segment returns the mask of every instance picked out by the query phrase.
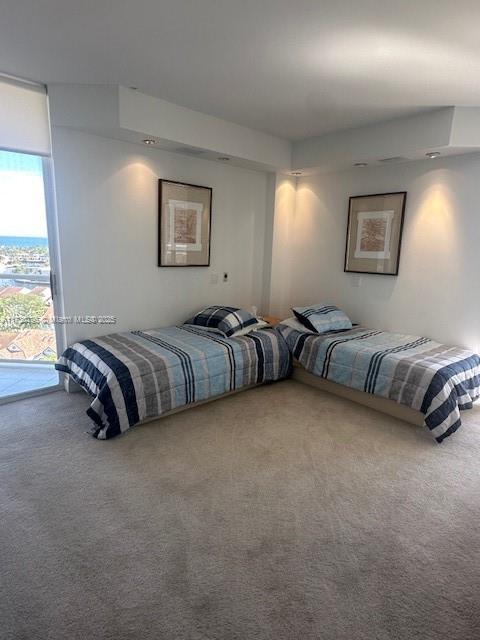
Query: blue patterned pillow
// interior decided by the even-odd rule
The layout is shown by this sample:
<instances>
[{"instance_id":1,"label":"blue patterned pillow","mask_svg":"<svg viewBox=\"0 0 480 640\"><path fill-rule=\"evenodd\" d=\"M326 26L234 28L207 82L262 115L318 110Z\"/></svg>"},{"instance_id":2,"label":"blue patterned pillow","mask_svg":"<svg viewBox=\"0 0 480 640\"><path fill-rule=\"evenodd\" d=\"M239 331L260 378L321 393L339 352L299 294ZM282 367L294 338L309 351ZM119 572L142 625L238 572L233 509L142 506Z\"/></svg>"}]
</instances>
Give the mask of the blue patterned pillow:
<instances>
[{"instance_id":1,"label":"blue patterned pillow","mask_svg":"<svg viewBox=\"0 0 480 640\"><path fill-rule=\"evenodd\" d=\"M204 309L184 323L211 329L216 329L228 337L231 336L238 331L259 323L256 317L247 311L239 308L222 306L211 306Z\"/></svg>"},{"instance_id":2,"label":"blue patterned pillow","mask_svg":"<svg viewBox=\"0 0 480 640\"><path fill-rule=\"evenodd\" d=\"M352 323L345 313L332 305L319 304L308 307L296 307L291 309L295 315L304 326L313 331L320 333L324 333L334 331L347 330L352 328Z\"/></svg>"}]
</instances>

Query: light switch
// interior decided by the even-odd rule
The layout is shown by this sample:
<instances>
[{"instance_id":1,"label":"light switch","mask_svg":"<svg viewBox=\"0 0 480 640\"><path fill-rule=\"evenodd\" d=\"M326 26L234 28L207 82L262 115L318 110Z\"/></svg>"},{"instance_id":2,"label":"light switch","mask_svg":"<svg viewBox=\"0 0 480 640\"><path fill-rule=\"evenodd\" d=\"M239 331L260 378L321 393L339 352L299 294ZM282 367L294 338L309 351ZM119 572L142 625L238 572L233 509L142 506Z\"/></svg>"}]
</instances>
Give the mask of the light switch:
<instances>
[{"instance_id":1,"label":"light switch","mask_svg":"<svg viewBox=\"0 0 480 640\"><path fill-rule=\"evenodd\" d=\"M219 277L218 273L211 273L210 278L210 283L213 284L217 284L219 279Z\"/></svg>"}]
</instances>

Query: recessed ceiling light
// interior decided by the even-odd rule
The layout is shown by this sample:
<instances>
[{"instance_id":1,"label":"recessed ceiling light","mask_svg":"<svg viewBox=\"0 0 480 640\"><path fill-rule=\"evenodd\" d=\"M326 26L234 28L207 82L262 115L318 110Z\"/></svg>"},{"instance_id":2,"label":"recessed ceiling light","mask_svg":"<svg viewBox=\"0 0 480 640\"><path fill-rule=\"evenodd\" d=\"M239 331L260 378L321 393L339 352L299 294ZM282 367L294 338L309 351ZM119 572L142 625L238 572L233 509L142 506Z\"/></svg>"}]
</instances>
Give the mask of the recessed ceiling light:
<instances>
[{"instance_id":1,"label":"recessed ceiling light","mask_svg":"<svg viewBox=\"0 0 480 640\"><path fill-rule=\"evenodd\" d=\"M364 162L358 162L353 164L354 167L364 167L368 166L368 163Z\"/></svg>"},{"instance_id":2,"label":"recessed ceiling light","mask_svg":"<svg viewBox=\"0 0 480 640\"><path fill-rule=\"evenodd\" d=\"M145 138L147 139L143 139L143 143L146 145L154 145L156 141L152 138Z\"/></svg>"},{"instance_id":3,"label":"recessed ceiling light","mask_svg":"<svg viewBox=\"0 0 480 640\"><path fill-rule=\"evenodd\" d=\"M440 152L428 152L425 154L427 158L433 159L441 155Z\"/></svg>"},{"instance_id":4,"label":"recessed ceiling light","mask_svg":"<svg viewBox=\"0 0 480 640\"><path fill-rule=\"evenodd\" d=\"M291 174L293 176L297 176L297 177L302 175L302 172L300 171L292 171Z\"/></svg>"},{"instance_id":5,"label":"recessed ceiling light","mask_svg":"<svg viewBox=\"0 0 480 640\"><path fill-rule=\"evenodd\" d=\"M230 160L230 158L226 156L221 156L217 157L217 160L221 161L226 162Z\"/></svg>"}]
</instances>

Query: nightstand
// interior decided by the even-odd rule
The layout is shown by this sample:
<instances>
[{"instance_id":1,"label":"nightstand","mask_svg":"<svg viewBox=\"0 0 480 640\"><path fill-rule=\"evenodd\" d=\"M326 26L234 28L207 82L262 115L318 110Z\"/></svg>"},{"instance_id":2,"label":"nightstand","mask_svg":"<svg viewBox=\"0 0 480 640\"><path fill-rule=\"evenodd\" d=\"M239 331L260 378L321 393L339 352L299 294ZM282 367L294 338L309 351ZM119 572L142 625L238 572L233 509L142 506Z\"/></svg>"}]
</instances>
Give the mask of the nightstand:
<instances>
[{"instance_id":1,"label":"nightstand","mask_svg":"<svg viewBox=\"0 0 480 640\"><path fill-rule=\"evenodd\" d=\"M264 315L260 317L262 318L261 319L268 323L272 326L275 326L281 322L281 318L280 318L273 316L268 315Z\"/></svg>"}]
</instances>

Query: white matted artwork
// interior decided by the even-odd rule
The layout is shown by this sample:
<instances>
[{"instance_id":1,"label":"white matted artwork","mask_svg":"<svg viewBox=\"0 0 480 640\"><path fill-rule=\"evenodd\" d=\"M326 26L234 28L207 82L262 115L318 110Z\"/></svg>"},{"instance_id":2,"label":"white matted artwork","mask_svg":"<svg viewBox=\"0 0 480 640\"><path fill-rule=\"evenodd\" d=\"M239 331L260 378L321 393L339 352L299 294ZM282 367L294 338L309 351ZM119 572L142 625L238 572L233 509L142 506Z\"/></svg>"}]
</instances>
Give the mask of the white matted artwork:
<instances>
[{"instance_id":1,"label":"white matted artwork","mask_svg":"<svg viewBox=\"0 0 480 640\"><path fill-rule=\"evenodd\" d=\"M354 258L390 259L390 243L392 223L394 215L394 211L367 212L359 212L357 219L357 239Z\"/></svg>"},{"instance_id":2,"label":"white matted artwork","mask_svg":"<svg viewBox=\"0 0 480 640\"><path fill-rule=\"evenodd\" d=\"M158 246L158 265L169 267L209 266L210 258L210 236L212 192L212 188L160 179L159 184L159 223Z\"/></svg>"},{"instance_id":3,"label":"white matted artwork","mask_svg":"<svg viewBox=\"0 0 480 640\"><path fill-rule=\"evenodd\" d=\"M402 233L406 198L406 192L391 193L351 197L349 203L348 219L344 270L347 272L392 275L398 275Z\"/></svg>"},{"instance_id":4,"label":"white matted artwork","mask_svg":"<svg viewBox=\"0 0 480 640\"><path fill-rule=\"evenodd\" d=\"M203 203L189 202L177 200L169 200L168 205L170 216L170 236L168 244L168 248L182 251L202 251L201 233L202 223Z\"/></svg>"}]
</instances>

